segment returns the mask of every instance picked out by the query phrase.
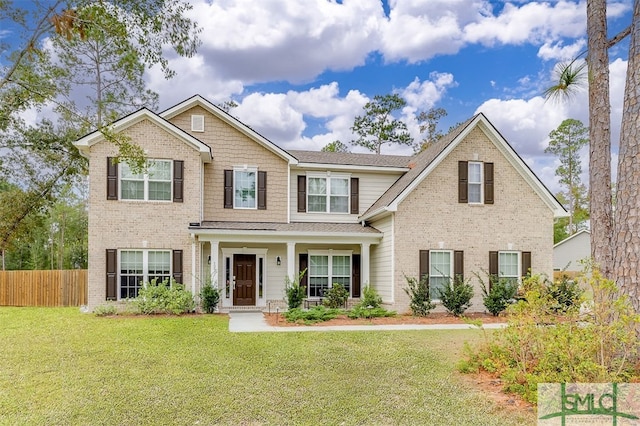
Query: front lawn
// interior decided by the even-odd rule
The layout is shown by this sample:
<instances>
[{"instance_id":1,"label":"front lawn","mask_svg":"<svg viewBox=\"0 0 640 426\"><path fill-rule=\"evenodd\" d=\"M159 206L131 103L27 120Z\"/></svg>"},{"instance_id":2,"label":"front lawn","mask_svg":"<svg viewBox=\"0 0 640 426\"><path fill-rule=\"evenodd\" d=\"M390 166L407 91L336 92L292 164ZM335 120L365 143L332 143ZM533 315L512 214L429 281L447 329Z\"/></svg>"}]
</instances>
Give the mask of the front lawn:
<instances>
[{"instance_id":1,"label":"front lawn","mask_svg":"<svg viewBox=\"0 0 640 426\"><path fill-rule=\"evenodd\" d=\"M480 333L474 330L446 331L272 333L229 333L227 316L141 317L101 318L79 312L77 308L0 308L0 424L106 424L131 425L150 424L175 425L248 424L328 424L361 425L392 424L524 425L536 422L533 414L523 414L499 407L459 375L455 368L465 340L480 339Z\"/></svg>"}]
</instances>

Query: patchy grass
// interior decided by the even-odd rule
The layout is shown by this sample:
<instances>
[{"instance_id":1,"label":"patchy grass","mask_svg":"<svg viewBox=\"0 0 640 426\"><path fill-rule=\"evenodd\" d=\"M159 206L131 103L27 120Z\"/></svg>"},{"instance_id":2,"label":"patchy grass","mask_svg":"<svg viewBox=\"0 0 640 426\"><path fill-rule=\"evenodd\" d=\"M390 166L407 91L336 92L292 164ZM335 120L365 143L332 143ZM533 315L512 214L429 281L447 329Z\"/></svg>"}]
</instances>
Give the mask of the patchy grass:
<instances>
[{"instance_id":1,"label":"patchy grass","mask_svg":"<svg viewBox=\"0 0 640 426\"><path fill-rule=\"evenodd\" d=\"M345 424L432 424L517 425L534 423L534 415L504 410L462 379L454 369L465 340L480 339L479 332L472 330L446 331L282 333L229 333L227 316L143 317L117 317L103 318L79 313L76 308L0 308L0 424L109 424L128 425L151 424Z\"/></svg>"}]
</instances>

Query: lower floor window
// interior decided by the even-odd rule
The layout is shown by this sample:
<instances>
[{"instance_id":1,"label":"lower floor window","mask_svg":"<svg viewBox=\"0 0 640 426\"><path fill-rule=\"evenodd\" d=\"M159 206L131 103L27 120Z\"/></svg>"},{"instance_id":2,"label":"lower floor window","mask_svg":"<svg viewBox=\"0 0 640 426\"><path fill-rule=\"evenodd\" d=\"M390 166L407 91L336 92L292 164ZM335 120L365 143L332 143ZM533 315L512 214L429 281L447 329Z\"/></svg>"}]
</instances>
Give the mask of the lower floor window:
<instances>
[{"instance_id":1,"label":"lower floor window","mask_svg":"<svg viewBox=\"0 0 640 426\"><path fill-rule=\"evenodd\" d=\"M517 286L520 277L519 252L498 252L498 276L501 280L505 280Z\"/></svg>"},{"instance_id":2,"label":"lower floor window","mask_svg":"<svg viewBox=\"0 0 640 426\"><path fill-rule=\"evenodd\" d=\"M138 296L139 291L146 282L150 282L155 279L158 284L171 278L171 251L165 250L122 250L120 253L120 299L133 298Z\"/></svg>"},{"instance_id":3,"label":"lower floor window","mask_svg":"<svg viewBox=\"0 0 640 426\"><path fill-rule=\"evenodd\" d=\"M451 278L453 274L452 267L452 251L447 251L431 250L429 253L429 291L431 300L440 300L440 289L446 288L450 283Z\"/></svg>"},{"instance_id":4,"label":"lower floor window","mask_svg":"<svg viewBox=\"0 0 640 426\"><path fill-rule=\"evenodd\" d=\"M351 295L351 258L350 254L338 254L332 255L326 254L309 254L309 268L308 297L323 297L324 293L334 284L341 284Z\"/></svg>"}]
</instances>

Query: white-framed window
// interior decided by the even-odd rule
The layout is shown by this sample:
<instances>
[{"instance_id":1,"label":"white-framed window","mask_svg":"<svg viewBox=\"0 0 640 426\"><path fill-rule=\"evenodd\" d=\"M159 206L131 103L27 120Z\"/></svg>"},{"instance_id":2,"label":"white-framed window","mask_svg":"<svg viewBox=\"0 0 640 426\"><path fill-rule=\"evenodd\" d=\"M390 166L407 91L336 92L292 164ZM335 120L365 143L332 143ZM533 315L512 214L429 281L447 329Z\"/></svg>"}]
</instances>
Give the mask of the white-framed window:
<instances>
[{"instance_id":1,"label":"white-framed window","mask_svg":"<svg viewBox=\"0 0 640 426\"><path fill-rule=\"evenodd\" d=\"M256 209L257 207L256 199L257 195L256 189L257 185L257 169L251 168L246 169L242 168L243 169L234 169L233 189L234 197L234 208L241 209Z\"/></svg>"},{"instance_id":2,"label":"white-framed window","mask_svg":"<svg viewBox=\"0 0 640 426\"><path fill-rule=\"evenodd\" d=\"M498 278L506 280L513 284L517 285L520 279L521 263L521 256L519 251L500 251L498 254Z\"/></svg>"},{"instance_id":3,"label":"white-framed window","mask_svg":"<svg viewBox=\"0 0 640 426\"><path fill-rule=\"evenodd\" d=\"M137 297L139 290L143 287L144 283L148 283L155 279L157 283L161 283L166 279L170 280L172 272L171 269L171 250L148 250L120 250L119 266L120 276L119 299L133 298Z\"/></svg>"},{"instance_id":4,"label":"white-framed window","mask_svg":"<svg viewBox=\"0 0 640 426\"><path fill-rule=\"evenodd\" d=\"M191 130L194 132L204 132L204 122L205 118L204 115L191 115Z\"/></svg>"},{"instance_id":5,"label":"white-framed window","mask_svg":"<svg viewBox=\"0 0 640 426\"><path fill-rule=\"evenodd\" d=\"M483 203L483 163L479 162L468 162L468 202L471 204L479 204Z\"/></svg>"},{"instance_id":6,"label":"white-framed window","mask_svg":"<svg viewBox=\"0 0 640 426\"><path fill-rule=\"evenodd\" d=\"M125 200L160 201L172 201L172 160L148 160L146 166L146 171L143 173L133 173L129 165L125 162L121 162L120 173L120 199Z\"/></svg>"},{"instance_id":7,"label":"white-framed window","mask_svg":"<svg viewBox=\"0 0 640 426\"><path fill-rule=\"evenodd\" d=\"M448 286L453 275L453 252L449 250L429 250L429 291L431 300L440 300L440 296L439 289L443 289Z\"/></svg>"},{"instance_id":8,"label":"white-framed window","mask_svg":"<svg viewBox=\"0 0 640 426\"><path fill-rule=\"evenodd\" d=\"M349 213L350 177L342 175L343 176L308 176L307 181L307 212L333 213Z\"/></svg>"},{"instance_id":9,"label":"white-framed window","mask_svg":"<svg viewBox=\"0 0 640 426\"><path fill-rule=\"evenodd\" d=\"M351 294L351 274L352 268L350 251L335 251L309 251L308 284L307 295L312 298L317 297L322 297L325 291L329 289L333 284L340 284Z\"/></svg>"}]
</instances>

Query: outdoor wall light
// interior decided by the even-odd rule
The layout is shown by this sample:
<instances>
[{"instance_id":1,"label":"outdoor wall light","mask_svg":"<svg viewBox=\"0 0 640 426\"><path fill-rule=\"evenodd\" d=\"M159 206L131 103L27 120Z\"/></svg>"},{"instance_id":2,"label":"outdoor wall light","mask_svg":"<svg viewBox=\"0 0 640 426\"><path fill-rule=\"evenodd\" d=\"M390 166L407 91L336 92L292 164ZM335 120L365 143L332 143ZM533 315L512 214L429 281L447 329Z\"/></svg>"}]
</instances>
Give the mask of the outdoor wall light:
<instances>
[{"instance_id":1,"label":"outdoor wall light","mask_svg":"<svg viewBox=\"0 0 640 426\"><path fill-rule=\"evenodd\" d=\"M211 262L211 255L209 255L207 261L207 262L210 266Z\"/></svg>"},{"instance_id":2,"label":"outdoor wall light","mask_svg":"<svg viewBox=\"0 0 640 426\"><path fill-rule=\"evenodd\" d=\"M278 255L276 259L276 263L279 267L281 264L281 257L279 256Z\"/></svg>"}]
</instances>

